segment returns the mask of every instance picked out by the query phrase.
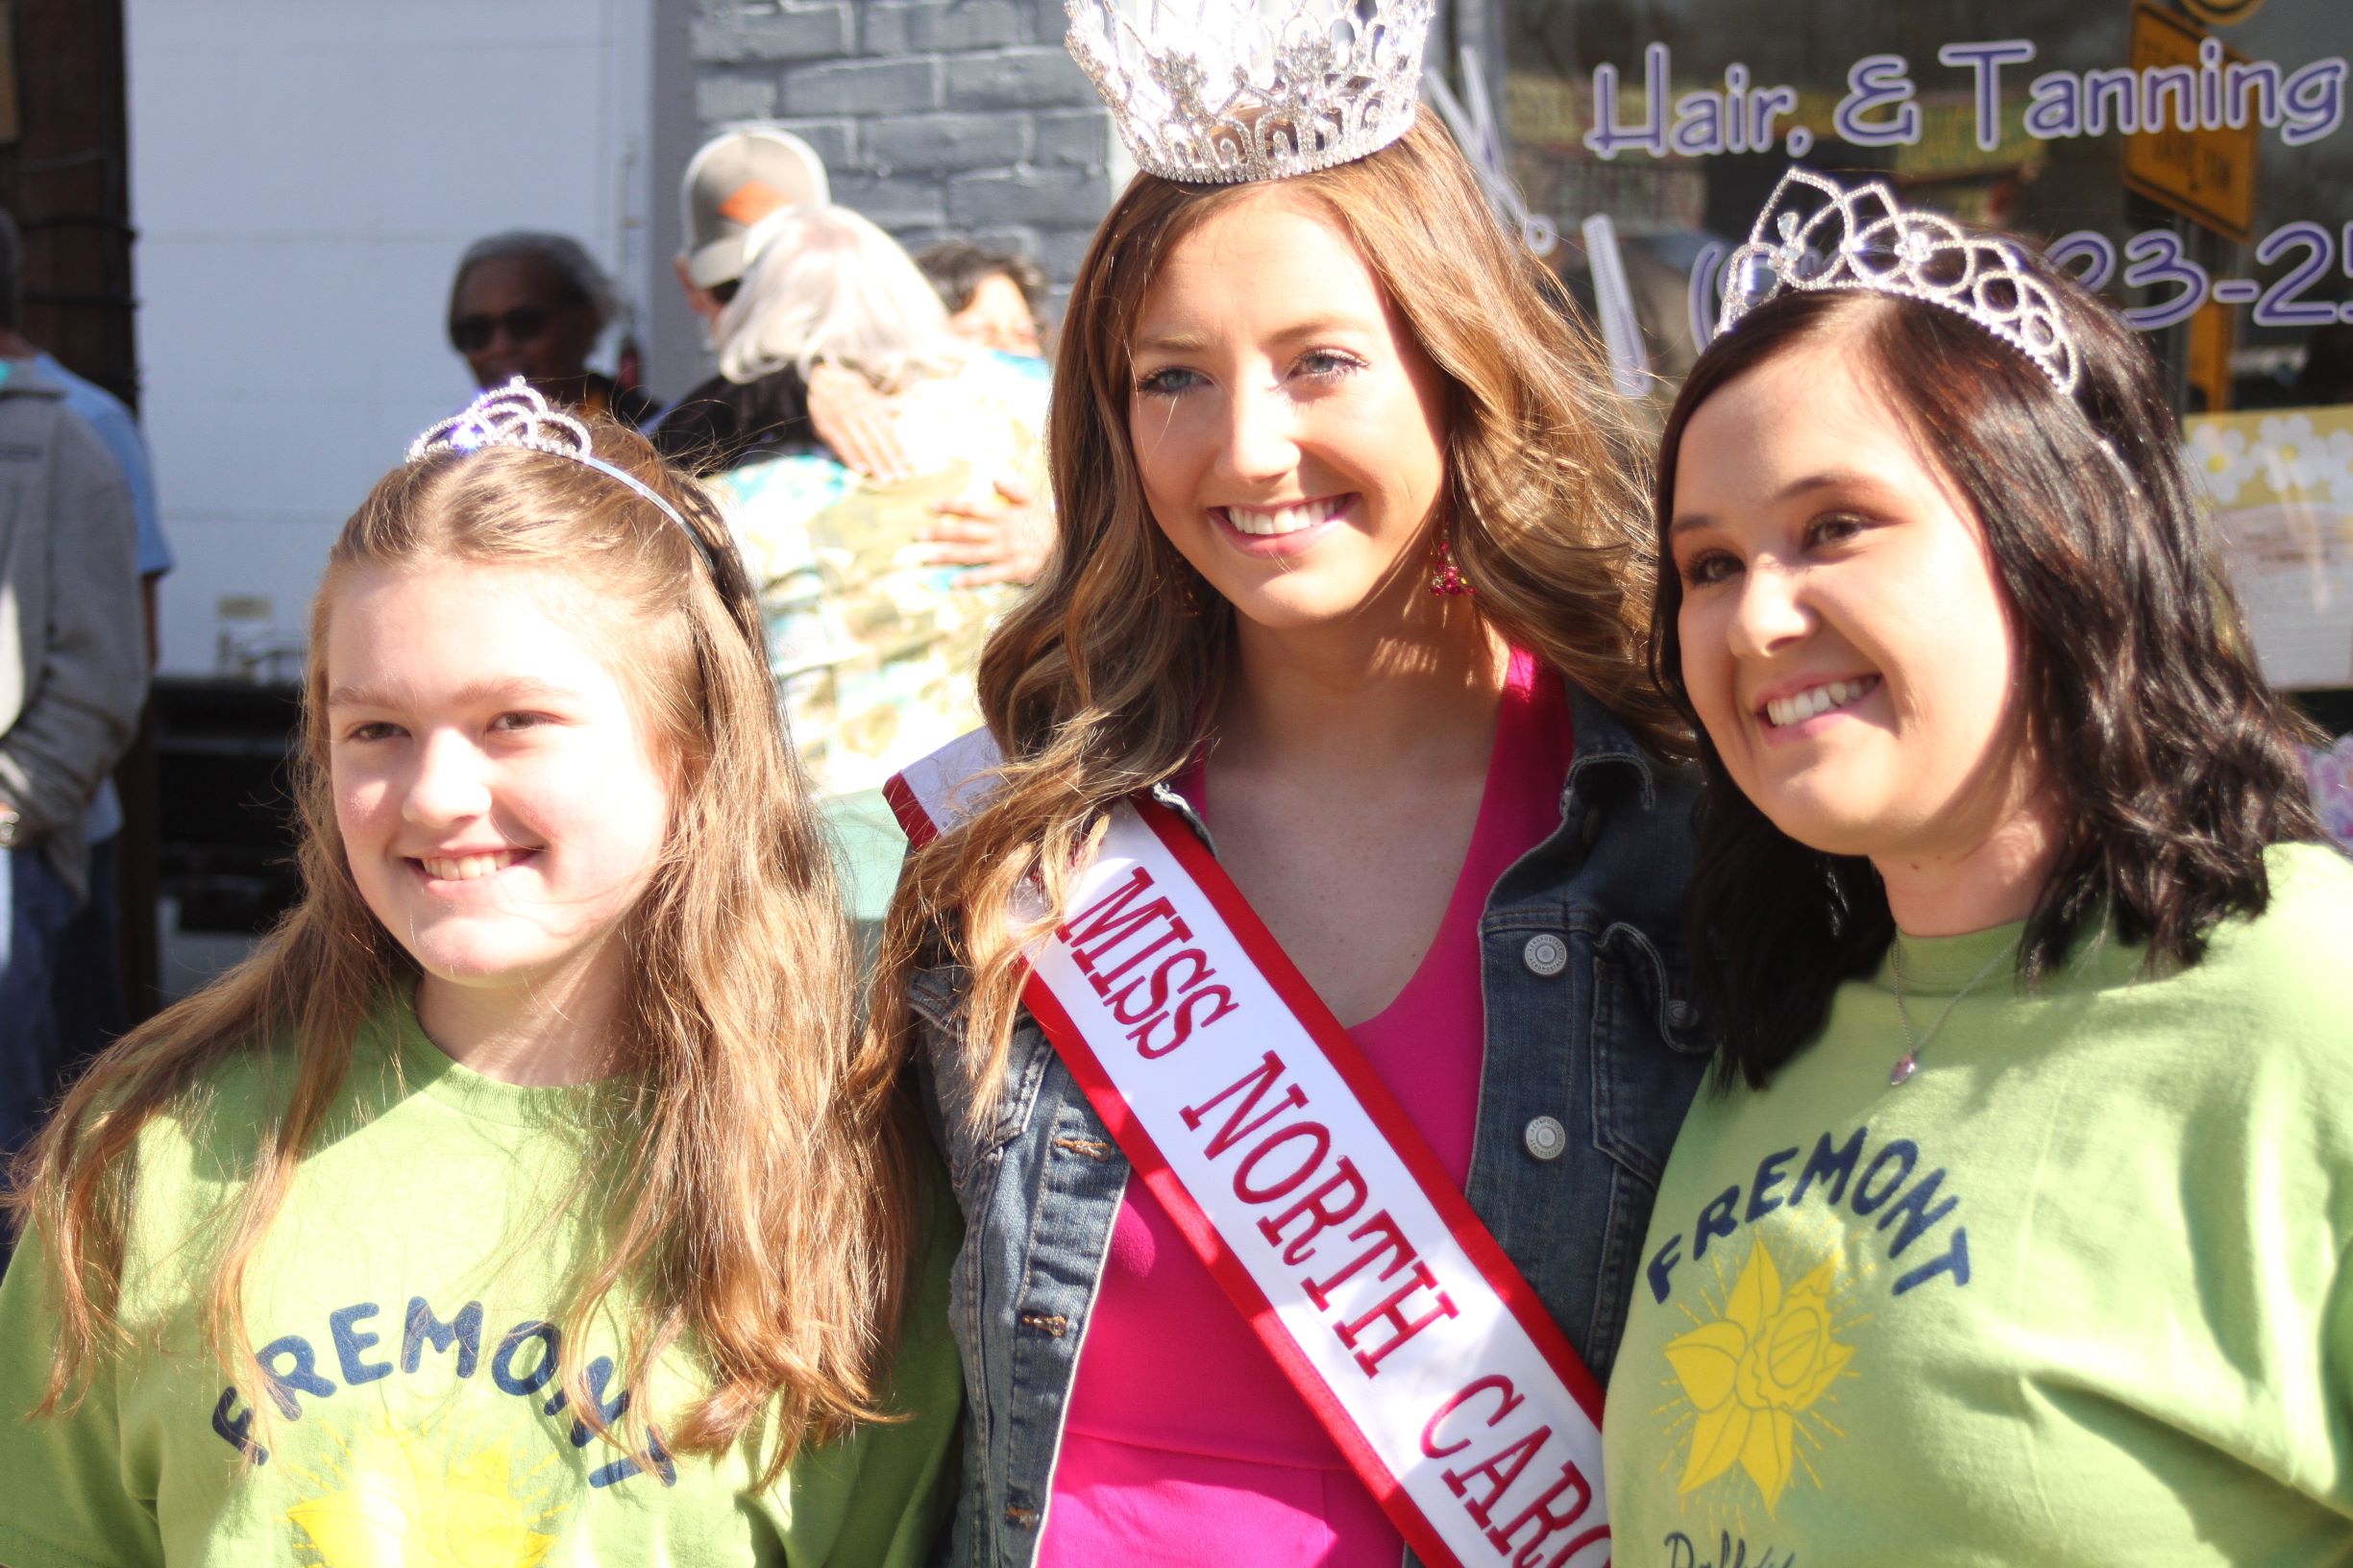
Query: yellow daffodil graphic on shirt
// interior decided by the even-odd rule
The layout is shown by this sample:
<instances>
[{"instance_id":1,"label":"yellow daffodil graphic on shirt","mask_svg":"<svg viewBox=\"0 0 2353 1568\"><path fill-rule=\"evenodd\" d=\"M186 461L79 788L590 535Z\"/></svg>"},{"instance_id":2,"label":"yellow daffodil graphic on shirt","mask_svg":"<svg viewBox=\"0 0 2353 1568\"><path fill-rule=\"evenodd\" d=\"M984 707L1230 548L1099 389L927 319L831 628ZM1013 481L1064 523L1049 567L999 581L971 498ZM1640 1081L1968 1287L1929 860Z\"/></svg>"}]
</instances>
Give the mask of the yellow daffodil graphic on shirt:
<instances>
[{"instance_id":1,"label":"yellow daffodil graphic on shirt","mask_svg":"<svg viewBox=\"0 0 2353 1568\"><path fill-rule=\"evenodd\" d=\"M484 1303L471 1300L446 1320L421 1296L390 1322L377 1302L360 1302L329 1313L326 1340L290 1333L258 1347L257 1356L272 1421L262 1425L235 1387L224 1387L210 1416L213 1433L257 1467L284 1477L294 1499L282 1515L298 1562L329 1568L536 1568L558 1542L565 1518L584 1488L674 1484L675 1471L656 1428L649 1433L651 1472L626 1453L572 1457L604 1440L574 1409L559 1378L563 1334L553 1323L528 1317L498 1335L487 1328ZM582 1370L601 1421L614 1431L629 1407L610 1356L597 1356ZM357 1402L351 1390L380 1384Z\"/></svg>"},{"instance_id":2,"label":"yellow daffodil graphic on shirt","mask_svg":"<svg viewBox=\"0 0 2353 1568\"><path fill-rule=\"evenodd\" d=\"M1917 1289L1965 1289L1973 1277L1967 1225L1949 1177L1910 1137L1878 1137L1866 1125L1822 1133L1765 1154L1749 1181L1723 1188L1684 1215L1663 1213L1651 1238L1643 1284L1649 1302L1680 1321L1653 1343L1658 1396L1648 1411L1663 1439L1657 1493L1675 1500L1659 1561L1690 1568L1746 1563L1749 1568L1784 1568L1797 1557L1779 1538L1792 1500L1853 1472L1839 1416L1841 1399L1869 1390L1880 1317Z\"/></svg>"},{"instance_id":3,"label":"yellow daffodil graphic on shirt","mask_svg":"<svg viewBox=\"0 0 2353 1568\"><path fill-rule=\"evenodd\" d=\"M556 1527L565 1509L556 1458L526 1434L401 1430L380 1409L361 1432L351 1436L331 1434L331 1458L304 1469L297 1482L308 1495L285 1511L292 1541L305 1560L332 1568L535 1568L557 1540Z\"/></svg>"},{"instance_id":4,"label":"yellow daffodil graphic on shirt","mask_svg":"<svg viewBox=\"0 0 2353 1568\"><path fill-rule=\"evenodd\" d=\"M1755 1488L1771 1513L1796 1470L1798 1429L1852 1361L1853 1348L1838 1339L1832 1297L1837 1259L1825 1259L1794 1284L1786 1284L1767 1243L1756 1237L1720 1315L1669 1341L1663 1351L1695 1418L1678 1491L1686 1495L1738 1469Z\"/></svg>"}]
</instances>

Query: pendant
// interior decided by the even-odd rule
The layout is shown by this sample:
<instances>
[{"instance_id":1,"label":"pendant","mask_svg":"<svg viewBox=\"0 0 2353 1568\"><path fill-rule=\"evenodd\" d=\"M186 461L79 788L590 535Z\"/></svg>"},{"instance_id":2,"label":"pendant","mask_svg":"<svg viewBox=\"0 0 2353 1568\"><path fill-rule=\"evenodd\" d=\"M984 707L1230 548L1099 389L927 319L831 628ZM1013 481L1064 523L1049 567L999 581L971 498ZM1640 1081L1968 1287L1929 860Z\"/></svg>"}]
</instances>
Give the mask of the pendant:
<instances>
[{"instance_id":1,"label":"pendant","mask_svg":"<svg viewBox=\"0 0 2353 1568\"><path fill-rule=\"evenodd\" d=\"M1908 1053L1895 1064L1889 1074L1890 1087L1900 1087L1912 1078L1919 1070L1916 1055Z\"/></svg>"}]
</instances>

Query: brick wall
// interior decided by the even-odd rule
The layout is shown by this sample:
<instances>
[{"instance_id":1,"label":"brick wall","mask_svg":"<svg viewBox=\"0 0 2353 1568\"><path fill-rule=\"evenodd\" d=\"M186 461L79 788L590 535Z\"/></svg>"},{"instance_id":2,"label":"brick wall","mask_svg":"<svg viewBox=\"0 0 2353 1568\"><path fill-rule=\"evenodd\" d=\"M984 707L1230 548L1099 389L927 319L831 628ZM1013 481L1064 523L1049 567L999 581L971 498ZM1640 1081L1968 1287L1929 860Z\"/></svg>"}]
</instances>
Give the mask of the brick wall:
<instances>
[{"instance_id":1,"label":"brick wall","mask_svg":"<svg viewBox=\"0 0 2353 1568\"><path fill-rule=\"evenodd\" d=\"M1115 175L1110 117L1063 47L1063 0L697 0L688 34L696 119L701 135L742 118L774 119L809 141L828 166L834 199L875 221L914 251L951 235L1019 251L1038 259L1062 292L1111 199Z\"/></svg>"}]
</instances>

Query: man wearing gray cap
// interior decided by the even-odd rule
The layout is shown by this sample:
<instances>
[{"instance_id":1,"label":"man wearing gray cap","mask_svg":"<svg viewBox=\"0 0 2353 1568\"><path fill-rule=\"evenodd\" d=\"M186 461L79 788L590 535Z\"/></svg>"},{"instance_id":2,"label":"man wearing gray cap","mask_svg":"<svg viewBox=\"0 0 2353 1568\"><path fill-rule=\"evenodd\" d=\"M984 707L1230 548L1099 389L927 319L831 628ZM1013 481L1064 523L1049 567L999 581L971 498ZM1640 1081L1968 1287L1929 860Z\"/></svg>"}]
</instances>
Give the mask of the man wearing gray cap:
<instances>
[{"instance_id":1,"label":"man wearing gray cap","mask_svg":"<svg viewBox=\"0 0 2353 1568\"><path fill-rule=\"evenodd\" d=\"M698 386L644 427L663 456L707 476L786 452L821 450L869 479L889 483L917 473L887 405L863 377L822 361L804 376L795 364L782 365L741 384L717 374ZM674 263L688 305L703 321L717 350L723 315L730 332L743 331L746 307L728 312L761 238L753 231L792 206L829 206L829 187L822 161L802 138L771 124L748 124L720 134L694 154L681 180L684 248ZM961 566L979 574L974 582L1030 580L1041 568L1051 535L1050 517L1027 493L1005 492L995 503L957 499L939 503L940 518L926 533L941 564Z\"/></svg>"},{"instance_id":2,"label":"man wearing gray cap","mask_svg":"<svg viewBox=\"0 0 2353 1568\"><path fill-rule=\"evenodd\" d=\"M748 125L723 133L699 149L686 166L681 194L685 249L674 261L689 306L712 332L740 285L747 263L747 237L762 220L792 205L827 206L829 186L822 162L804 140L772 125ZM900 468L895 439L885 428L879 453L869 427L882 420L856 418L863 382L848 390L848 419L836 418L825 392L843 395L831 386L821 392L818 419L812 423L809 381L789 365L740 385L715 374L650 422L645 430L665 456L703 472L723 471L772 453L823 446L862 472L887 476Z\"/></svg>"},{"instance_id":3,"label":"man wearing gray cap","mask_svg":"<svg viewBox=\"0 0 2353 1568\"><path fill-rule=\"evenodd\" d=\"M675 258L675 266L690 307L708 324L714 323L733 294L745 269L745 238L760 220L788 205L824 206L830 202L828 182L822 162L803 139L772 126L755 125L725 132L701 147L688 163L681 183L686 251Z\"/></svg>"}]
</instances>

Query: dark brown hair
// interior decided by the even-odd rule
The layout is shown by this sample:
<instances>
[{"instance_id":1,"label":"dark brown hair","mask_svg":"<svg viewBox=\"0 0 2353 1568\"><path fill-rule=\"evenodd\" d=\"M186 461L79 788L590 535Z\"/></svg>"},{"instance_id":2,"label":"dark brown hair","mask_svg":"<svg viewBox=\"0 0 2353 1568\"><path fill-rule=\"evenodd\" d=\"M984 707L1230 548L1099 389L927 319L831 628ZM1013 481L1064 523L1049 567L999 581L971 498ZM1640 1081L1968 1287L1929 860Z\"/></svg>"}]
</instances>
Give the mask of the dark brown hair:
<instances>
[{"instance_id":1,"label":"dark brown hair","mask_svg":"<svg viewBox=\"0 0 2353 1568\"><path fill-rule=\"evenodd\" d=\"M2267 907L2266 845L2319 837L2298 747L2305 727L2257 673L2179 450L2179 432L2149 352L2109 307L2030 252L2024 264L2055 293L2078 352L2081 378L2071 398L2020 352L1955 312L1915 299L1853 290L1793 292L1765 303L1704 353L1684 383L1664 429L1653 502L1658 540L1670 524L1679 445L1693 414L1717 391L1779 355L1829 338L1845 344L1982 527L2020 640L2031 742L2060 797L2062 844L2027 921L2017 968L2030 987L2094 924L2108 920L2123 942L2146 944L2150 971L2196 962L2216 922ZM1695 727L1705 777L1689 915L1700 995L1723 1036L1718 1081L1759 1084L1821 1029L1839 982L1875 971L1895 931L1882 886L1868 860L1818 852L1781 833L1737 788L1700 723L1682 681L1678 627L1682 583L1661 551L1651 656L1659 683Z\"/></svg>"},{"instance_id":2,"label":"dark brown hair","mask_svg":"<svg viewBox=\"0 0 2353 1568\"><path fill-rule=\"evenodd\" d=\"M980 284L992 276L1003 275L1017 286L1034 316L1046 289L1046 278L1037 263L1017 253L984 247L968 240L948 238L917 254L914 259L952 315L968 307Z\"/></svg>"}]
</instances>

